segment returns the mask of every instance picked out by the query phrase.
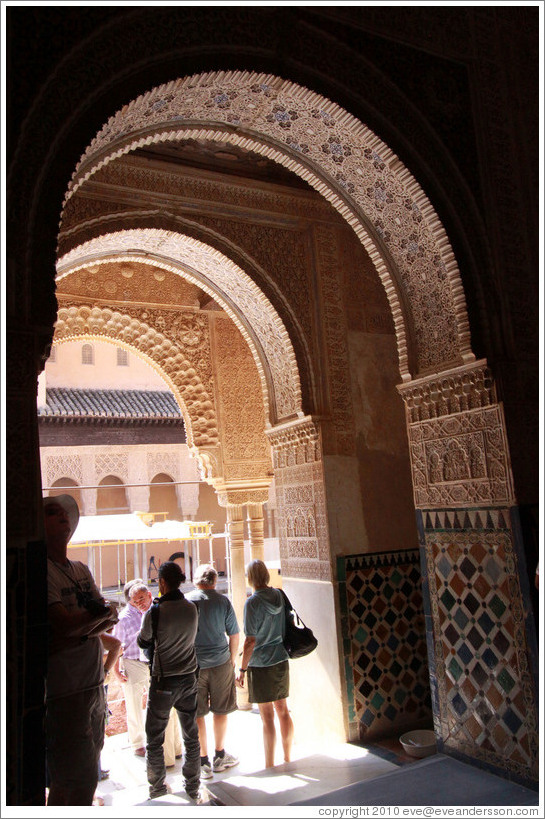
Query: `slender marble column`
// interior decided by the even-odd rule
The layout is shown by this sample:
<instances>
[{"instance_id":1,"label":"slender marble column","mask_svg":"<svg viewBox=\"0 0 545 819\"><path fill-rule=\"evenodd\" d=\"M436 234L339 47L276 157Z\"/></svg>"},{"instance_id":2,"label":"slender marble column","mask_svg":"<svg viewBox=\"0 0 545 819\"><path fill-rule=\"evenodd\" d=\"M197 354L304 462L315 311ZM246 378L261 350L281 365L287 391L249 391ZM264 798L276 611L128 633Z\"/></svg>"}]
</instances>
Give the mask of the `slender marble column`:
<instances>
[{"instance_id":1,"label":"slender marble column","mask_svg":"<svg viewBox=\"0 0 545 819\"><path fill-rule=\"evenodd\" d=\"M250 543L251 551L251 558L254 559L264 560L264 528L263 503L247 503L247 518L249 526Z\"/></svg>"},{"instance_id":2,"label":"slender marble column","mask_svg":"<svg viewBox=\"0 0 545 819\"><path fill-rule=\"evenodd\" d=\"M240 626L242 629L244 603L246 599L246 586L244 556L243 519L243 506L228 504L227 509L227 524L229 535L230 559L230 571L232 594L232 603Z\"/></svg>"},{"instance_id":3,"label":"slender marble column","mask_svg":"<svg viewBox=\"0 0 545 819\"><path fill-rule=\"evenodd\" d=\"M231 589L232 593L232 602L241 631L241 640L245 637L242 632L244 604L246 600L246 586L244 556L244 530L243 509L242 505L235 505L227 504L227 524L229 535ZM237 687L237 705L240 710L251 710L251 704L248 699L248 693L247 688L241 689Z\"/></svg>"}]
</instances>

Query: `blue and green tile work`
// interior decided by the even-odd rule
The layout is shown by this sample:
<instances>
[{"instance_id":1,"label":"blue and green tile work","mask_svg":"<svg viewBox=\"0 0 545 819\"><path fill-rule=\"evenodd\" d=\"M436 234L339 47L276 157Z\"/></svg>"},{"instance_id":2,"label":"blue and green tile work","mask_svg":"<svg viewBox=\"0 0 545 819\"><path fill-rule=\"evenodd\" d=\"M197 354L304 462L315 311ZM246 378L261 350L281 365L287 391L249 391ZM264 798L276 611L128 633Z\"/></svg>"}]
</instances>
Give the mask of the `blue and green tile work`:
<instances>
[{"instance_id":1,"label":"blue and green tile work","mask_svg":"<svg viewBox=\"0 0 545 819\"><path fill-rule=\"evenodd\" d=\"M367 554L338 558L338 573L350 730L350 738L368 741L396 734L413 727L431 723L432 717L424 615L422 598L419 550L406 551Z\"/></svg>"}]
</instances>

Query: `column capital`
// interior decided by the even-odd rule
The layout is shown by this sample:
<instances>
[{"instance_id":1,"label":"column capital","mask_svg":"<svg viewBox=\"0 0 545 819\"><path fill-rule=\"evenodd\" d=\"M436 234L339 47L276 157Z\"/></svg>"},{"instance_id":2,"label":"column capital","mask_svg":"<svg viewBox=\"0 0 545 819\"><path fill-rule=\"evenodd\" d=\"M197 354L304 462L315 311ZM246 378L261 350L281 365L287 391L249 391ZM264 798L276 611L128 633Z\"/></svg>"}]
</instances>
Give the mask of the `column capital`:
<instances>
[{"instance_id":1,"label":"column capital","mask_svg":"<svg viewBox=\"0 0 545 819\"><path fill-rule=\"evenodd\" d=\"M397 385L397 388L405 403L409 424L429 419L480 408L491 406L497 403L497 394L493 375L485 359L481 360L438 373L423 377L406 384Z\"/></svg>"},{"instance_id":2,"label":"column capital","mask_svg":"<svg viewBox=\"0 0 545 819\"><path fill-rule=\"evenodd\" d=\"M485 359L426 377L410 384L397 386L405 402L415 506L420 509L460 508L489 505L509 505L516 502L509 450L502 404L498 401L493 375Z\"/></svg>"},{"instance_id":3,"label":"column capital","mask_svg":"<svg viewBox=\"0 0 545 819\"><path fill-rule=\"evenodd\" d=\"M278 425L266 431L273 451L273 463L275 469L302 463L313 463L321 459L321 446L320 421L310 416L306 416L284 424Z\"/></svg>"},{"instance_id":4,"label":"column capital","mask_svg":"<svg viewBox=\"0 0 545 819\"><path fill-rule=\"evenodd\" d=\"M189 447L191 455L195 458L198 464L199 471L203 479L208 483L213 485L215 481L220 480L223 472L222 465L222 458L221 445L211 447L203 447L193 446Z\"/></svg>"},{"instance_id":5,"label":"column capital","mask_svg":"<svg viewBox=\"0 0 545 819\"><path fill-rule=\"evenodd\" d=\"M239 482L235 484L230 484L215 482L214 486L217 492L218 502L220 506L225 507L237 506L241 507L245 505L254 503L263 504L267 502L269 495L269 486L272 478L266 478L259 481Z\"/></svg>"}]
</instances>

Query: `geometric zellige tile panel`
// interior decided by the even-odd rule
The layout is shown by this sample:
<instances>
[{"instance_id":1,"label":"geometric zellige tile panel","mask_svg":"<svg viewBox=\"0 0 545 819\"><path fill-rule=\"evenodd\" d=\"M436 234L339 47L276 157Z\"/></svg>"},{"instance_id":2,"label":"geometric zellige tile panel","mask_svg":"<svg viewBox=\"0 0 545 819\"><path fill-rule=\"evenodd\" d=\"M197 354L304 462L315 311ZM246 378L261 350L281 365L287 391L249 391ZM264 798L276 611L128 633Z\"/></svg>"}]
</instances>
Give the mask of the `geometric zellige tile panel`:
<instances>
[{"instance_id":1,"label":"geometric zellige tile panel","mask_svg":"<svg viewBox=\"0 0 545 819\"><path fill-rule=\"evenodd\" d=\"M369 554L346 558L346 611L351 653L350 663L353 682L353 700L360 739L370 740L389 735L432 719L425 627L421 586L421 574L418 549L391 553Z\"/></svg>"},{"instance_id":2,"label":"geometric zellige tile panel","mask_svg":"<svg viewBox=\"0 0 545 819\"><path fill-rule=\"evenodd\" d=\"M445 745L495 766L499 766L524 777L537 772L538 744L533 687L528 668L523 606L516 572L511 531L508 527L509 514L500 518L502 525L484 528L485 512L479 529L449 531L425 530L428 577L435 636L435 659L440 712L435 721Z\"/></svg>"}]
</instances>

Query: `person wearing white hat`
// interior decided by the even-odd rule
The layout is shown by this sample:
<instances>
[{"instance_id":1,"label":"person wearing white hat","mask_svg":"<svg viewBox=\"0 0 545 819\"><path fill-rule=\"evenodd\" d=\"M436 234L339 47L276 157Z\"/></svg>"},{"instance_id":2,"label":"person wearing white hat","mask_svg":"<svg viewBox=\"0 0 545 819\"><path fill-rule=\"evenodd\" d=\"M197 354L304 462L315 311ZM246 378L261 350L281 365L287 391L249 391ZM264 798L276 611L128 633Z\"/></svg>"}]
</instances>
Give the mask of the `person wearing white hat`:
<instances>
[{"instance_id":1,"label":"person wearing white hat","mask_svg":"<svg viewBox=\"0 0 545 819\"><path fill-rule=\"evenodd\" d=\"M48 667L46 679L46 745L49 780L48 806L92 805L98 778L98 764L104 741L105 708L103 650L100 634L108 631L117 621L116 608L104 601L87 566L80 562L67 559L67 546L79 522L79 509L74 499L67 494L43 498L48 572L48 616L49 628Z\"/></svg>"}]
</instances>

